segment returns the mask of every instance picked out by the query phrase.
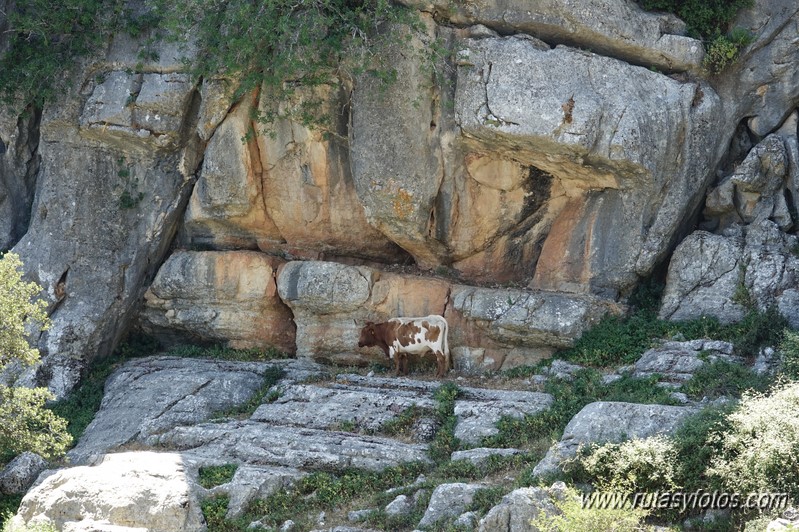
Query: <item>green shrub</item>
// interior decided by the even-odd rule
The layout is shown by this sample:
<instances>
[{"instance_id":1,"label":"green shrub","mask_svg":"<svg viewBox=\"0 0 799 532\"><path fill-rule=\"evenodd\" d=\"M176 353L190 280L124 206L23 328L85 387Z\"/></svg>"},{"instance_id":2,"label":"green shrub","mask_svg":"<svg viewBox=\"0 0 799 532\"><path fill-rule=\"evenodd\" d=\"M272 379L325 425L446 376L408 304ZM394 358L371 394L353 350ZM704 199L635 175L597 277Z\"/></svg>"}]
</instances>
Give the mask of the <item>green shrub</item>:
<instances>
[{"instance_id":1,"label":"green shrub","mask_svg":"<svg viewBox=\"0 0 799 532\"><path fill-rule=\"evenodd\" d=\"M708 491L713 490L721 490L722 486L717 478L708 475L707 469L712 457L719 455L722 451L719 437L728 427L727 416L734 408L735 404L731 402L723 405L708 406L690 417L674 432L673 439L678 455L678 461L681 465L681 473L680 482L683 486L684 490L689 492L701 489Z\"/></svg>"},{"instance_id":2,"label":"green shrub","mask_svg":"<svg viewBox=\"0 0 799 532\"><path fill-rule=\"evenodd\" d=\"M645 9L669 12L677 15L686 23L688 32L692 36L700 38L711 38L715 35L725 33L737 14L740 10L754 5L754 0L639 0L639 4Z\"/></svg>"},{"instance_id":3,"label":"green shrub","mask_svg":"<svg viewBox=\"0 0 799 532\"><path fill-rule=\"evenodd\" d=\"M791 380L799 380L799 332L786 330L782 341L779 346L779 351L781 358L781 373Z\"/></svg>"},{"instance_id":4,"label":"green shrub","mask_svg":"<svg viewBox=\"0 0 799 532\"><path fill-rule=\"evenodd\" d=\"M643 439L634 439L619 443L593 444L583 451L588 454L579 455L574 460L576 466L584 471L596 488L602 491L622 493L673 491L679 489L679 465L677 459L677 448L670 438L663 436L655 436Z\"/></svg>"},{"instance_id":5,"label":"green shrub","mask_svg":"<svg viewBox=\"0 0 799 532\"><path fill-rule=\"evenodd\" d=\"M449 461L452 452L458 449L460 443L454 434L455 427L457 423L457 419L454 414L454 410L455 400L460 393L459 387L451 382L446 382L439 387L435 392L434 397L437 402L436 416L439 423L439 428L433 440L430 444L428 453L433 460L438 463Z\"/></svg>"},{"instance_id":6,"label":"green shrub","mask_svg":"<svg viewBox=\"0 0 799 532\"><path fill-rule=\"evenodd\" d=\"M799 382L787 382L777 386L767 395L752 393L745 393L737 408L727 416L728 428L723 434L717 436L721 452L712 459L709 474L716 476L729 491L741 493L760 492L789 493L796 499L799 494L799 399Z\"/></svg>"},{"instance_id":7,"label":"green shrub","mask_svg":"<svg viewBox=\"0 0 799 532\"><path fill-rule=\"evenodd\" d=\"M569 488L565 497L561 500L553 499L553 503L561 513L550 517L542 510L532 522L533 529L543 532L559 532L563 531L578 532L612 531L617 532L639 532L653 529L643 522L649 513L644 510L635 508L631 509L606 509L594 507L590 508L583 508L579 494L574 488Z\"/></svg>"},{"instance_id":8,"label":"green shrub","mask_svg":"<svg viewBox=\"0 0 799 532\"><path fill-rule=\"evenodd\" d=\"M703 66L714 73L719 73L736 61L741 50L752 42L753 38L747 31L740 28L737 28L728 35L718 35L709 43L703 63Z\"/></svg>"},{"instance_id":9,"label":"green shrub","mask_svg":"<svg viewBox=\"0 0 799 532\"><path fill-rule=\"evenodd\" d=\"M758 375L749 368L739 364L720 360L702 365L681 388L683 392L694 398L700 399L705 396L712 399L722 396L740 396L742 392L749 390L764 391L772 379L767 376Z\"/></svg>"}]
</instances>

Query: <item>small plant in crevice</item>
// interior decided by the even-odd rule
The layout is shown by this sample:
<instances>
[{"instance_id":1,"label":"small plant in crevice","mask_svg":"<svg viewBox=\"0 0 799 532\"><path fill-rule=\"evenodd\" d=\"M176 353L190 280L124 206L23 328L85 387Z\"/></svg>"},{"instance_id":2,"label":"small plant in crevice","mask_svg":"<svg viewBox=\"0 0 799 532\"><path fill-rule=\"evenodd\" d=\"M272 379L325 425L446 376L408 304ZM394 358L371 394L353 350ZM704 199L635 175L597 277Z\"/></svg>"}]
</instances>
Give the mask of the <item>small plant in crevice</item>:
<instances>
[{"instance_id":1,"label":"small plant in crevice","mask_svg":"<svg viewBox=\"0 0 799 532\"><path fill-rule=\"evenodd\" d=\"M238 467L236 464L225 464L225 465L201 467L198 471L199 484L204 488L209 489L230 482L233 478Z\"/></svg>"},{"instance_id":2,"label":"small plant in crevice","mask_svg":"<svg viewBox=\"0 0 799 532\"><path fill-rule=\"evenodd\" d=\"M457 450L460 444L459 440L455 437L454 432L457 421L454 411L455 400L461 392L457 385L451 382L446 382L439 387L434 394L434 398L437 402L436 416L439 423L439 428L433 440L429 446L429 456L437 463L448 461L452 453Z\"/></svg>"},{"instance_id":3,"label":"small plant in crevice","mask_svg":"<svg viewBox=\"0 0 799 532\"><path fill-rule=\"evenodd\" d=\"M703 60L703 66L710 71L714 73L720 73L736 61L741 51L747 46L753 42L754 38L748 31L742 28L736 28L728 34L722 34L718 35L709 42L706 54Z\"/></svg>"},{"instance_id":4,"label":"small plant in crevice","mask_svg":"<svg viewBox=\"0 0 799 532\"><path fill-rule=\"evenodd\" d=\"M131 209L135 207L141 202L144 197L144 193L138 189L139 185L138 178L132 176L132 167L126 164L125 157L121 157L116 161L120 168L117 172L121 185L122 190L118 200L119 209Z\"/></svg>"}]
</instances>

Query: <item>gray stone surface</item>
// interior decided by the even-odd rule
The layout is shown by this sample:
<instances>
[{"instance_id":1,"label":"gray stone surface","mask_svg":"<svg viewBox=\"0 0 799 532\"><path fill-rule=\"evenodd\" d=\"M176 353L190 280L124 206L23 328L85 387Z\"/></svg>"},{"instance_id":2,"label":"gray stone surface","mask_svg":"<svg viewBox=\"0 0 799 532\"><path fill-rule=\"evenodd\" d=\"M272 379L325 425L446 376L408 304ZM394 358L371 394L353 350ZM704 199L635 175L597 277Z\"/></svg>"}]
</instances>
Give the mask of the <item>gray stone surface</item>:
<instances>
[{"instance_id":1,"label":"gray stone surface","mask_svg":"<svg viewBox=\"0 0 799 532\"><path fill-rule=\"evenodd\" d=\"M128 443L143 442L149 437L180 425L191 425L208 419L212 414L245 402L262 386L264 373L276 365L284 368L286 372L285 383L323 374L321 368L308 361L289 360L269 362L233 362L203 359L191 359L163 356L131 360L108 378L100 410L88 427L76 446L67 454L73 463L83 463L93 455L103 454Z\"/></svg>"},{"instance_id":2,"label":"gray stone surface","mask_svg":"<svg viewBox=\"0 0 799 532\"><path fill-rule=\"evenodd\" d=\"M0 110L0 249L10 249L26 231L29 223L40 157L37 151L39 146L38 116L35 112L18 118L9 111L11 110Z\"/></svg>"},{"instance_id":3,"label":"gray stone surface","mask_svg":"<svg viewBox=\"0 0 799 532\"><path fill-rule=\"evenodd\" d=\"M389 438L356 435L349 433L281 426L245 420L202 424L175 428L163 434L151 436L144 441L149 445L167 447L199 459L211 459L225 455L236 461L262 465L277 465L312 470L338 470L350 467L377 471L406 462L429 462L426 445L402 443Z\"/></svg>"},{"instance_id":4,"label":"gray stone surface","mask_svg":"<svg viewBox=\"0 0 799 532\"><path fill-rule=\"evenodd\" d=\"M563 489L556 483L552 488L530 487L518 489L504 496L501 502L490 510L479 522L479 532L491 532L499 530L504 530L524 532L538 532L537 528L533 527L532 521L540 516L542 512L549 517L559 512L552 502L552 497L559 497Z\"/></svg>"},{"instance_id":5,"label":"gray stone surface","mask_svg":"<svg viewBox=\"0 0 799 532\"><path fill-rule=\"evenodd\" d=\"M0 472L0 492L6 494L23 494L29 489L41 472L47 468L48 462L43 458L37 454L27 451L17 456L6 465Z\"/></svg>"},{"instance_id":6,"label":"gray stone surface","mask_svg":"<svg viewBox=\"0 0 799 532\"><path fill-rule=\"evenodd\" d=\"M534 467L533 474L537 476L552 474L558 471L560 462L574 456L581 445L592 443L617 442L624 438L643 438L658 434L668 434L675 430L688 416L695 412L693 408L652 404L644 404L613 402L595 402L587 405L572 418L564 430L561 440L551 447L544 458Z\"/></svg>"},{"instance_id":7,"label":"gray stone surface","mask_svg":"<svg viewBox=\"0 0 799 532\"><path fill-rule=\"evenodd\" d=\"M729 362L744 363L739 357L733 356L733 345L727 342L700 339L686 342L671 341L646 351L634 364L633 377L646 377L656 374L660 375L666 382L681 383L689 380L696 371L706 363L712 363L718 360Z\"/></svg>"},{"instance_id":8,"label":"gray stone surface","mask_svg":"<svg viewBox=\"0 0 799 532\"><path fill-rule=\"evenodd\" d=\"M467 460L475 465L479 465L488 461L492 456L507 457L525 453L522 450L509 448L485 448L481 447L460 451L453 452L450 459L453 461L460 460Z\"/></svg>"},{"instance_id":9,"label":"gray stone surface","mask_svg":"<svg viewBox=\"0 0 799 532\"><path fill-rule=\"evenodd\" d=\"M384 510L387 515L392 516L407 515L412 511L414 504L413 499L405 495L399 495L393 500L387 504Z\"/></svg>"},{"instance_id":10,"label":"gray stone surface","mask_svg":"<svg viewBox=\"0 0 799 532\"><path fill-rule=\"evenodd\" d=\"M413 392L394 390L389 394L374 388L340 385L325 386L315 385L293 385L285 388L279 398L274 402L262 404L250 418L256 421L321 429L332 428L344 423L352 424L355 430L377 431L386 423L394 419L408 408L415 407L432 411L436 406L436 402L430 397Z\"/></svg>"},{"instance_id":11,"label":"gray stone surface","mask_svg":"<svg viewBox=\"0 0 799 532\"><path fill-rule=\"evenodd\" d=\"M704 51L701 41L685 36L685 24L671 14L644 12L636 4L618 0L605 1L585 0L578 4L554 0L539 1L532 10L525 0L470 2L458 2L450 0L401 0L403 4L423 9L430 10L458 25L481 24L505 34L516 33L529 33L554 44L567 43L631 62L667 71L700 69Z\"/></svg>"},{"instance_id":12,"label":"gray stone surface","mask_svg":"<svg viewBox=\"0 0 799 532\"><path fill-rule=\"evenodd\" d=\"M461 313L466 320L475 321L481 333L506 344L534 347L540 346L567 347L586 330L607 313L617 311L617 307L606 300L586 295L559 294L541 291L532 291L455 286L451 295L453 309Z\"/></svg>"},{"instance_id":13,"label":"gray stone surface","mask_svg":"<svg viewBox=\"0 0 799 532\"><path fill-rule=\"evenodd\" d=\"M553 401L552 395L536 392L511 391L470 388L464 388L462 396L456 400L454 412L458 420L455 430L455 436L465 443L472 444L478 444L484 437L496 434L498 430L495 426L502 416L509 416L518 418L536 413L549 408Z\"/></svg>"},{"instance_id":14,"label":"gray stone surface","mask_svg":"<svg viewBox=\"0 0 799 532\"><path fill-rule=\"evenodd\" d=\"M562 207L561 218L554 222L543 248L533 281L535 288L580 292L589 286L592 292L610 295L637 282L636 273L645 274L665 255L669 240L699 199L714 163L708 160L706 129L718 127L720 102L711 86L678 80L606 57L561 46L552 49L543 42L517 35L512 37L464 40L458 56L458 77L455 113L464 134L491 150L513 150L516 158L556 177L564 188L574 191L573 199ZM585 190L597 191L581 197Z\"/></svg>"},{"instance_id":15,"label":"gray stone surface","mask_svg":"<svg viewBox=\"0 0 799 532\"><path fill-rule=\"evenodd\" d=\"M144 529L154 532L173 532L179 530L202 530L204 525L197 492L198 487L188 474L181 456L175 453L129 452L107 455L95 466L79 466L49 472L24 497L17 514L12 520L12 525L18 527L26 523L49 524L57 529L94 530L99 528L78 528L88 522L102 523L100 530L110 530L107 525Z\"/></svg>"},{"instance_id":16,"label":"gray stone surface","mask_svg":"<svg viewBox=\"0 0 799 532\"><path fill-rule=\"evenodd\" d=\"M422 528L431 526L441 519L449 517L456 517L462 514L466 508L470 505L476 492L487 487L484 483L451 483L449 484L442 484L436 487L432 494L426 511L418 526Z\"/></svg>"}]
</instances>

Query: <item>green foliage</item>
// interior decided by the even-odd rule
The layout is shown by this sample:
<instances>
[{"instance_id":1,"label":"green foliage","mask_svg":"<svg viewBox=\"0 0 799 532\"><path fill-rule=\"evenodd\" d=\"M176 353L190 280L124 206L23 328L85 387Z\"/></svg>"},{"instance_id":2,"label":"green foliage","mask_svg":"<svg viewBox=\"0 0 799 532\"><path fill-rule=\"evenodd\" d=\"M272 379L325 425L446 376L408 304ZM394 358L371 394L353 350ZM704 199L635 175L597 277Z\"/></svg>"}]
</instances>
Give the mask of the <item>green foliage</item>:
<instances>
[{"instance_id":1,"label":"green foliage","mask_svg":"<svg viewBox=\"0 0 799 532\"><path fill-rule=\"evenodd\" d=\"M504 486L492 486L478 490L474 495L472 502L469 506L467 511L474 511L478 512L482 515L486 514L491 508L500 503L504 495L508 494L508 489Z\"/></svg>"},{"instance_id":2,"label":"green foliage","mask_svg":"<svg viewBox=\"0 0 799 532\"><path fill-rule=\"evenodd\" d=\"M379 433L389 436L398 436L409 435L413 426L420 417L425 414L424 410L414 405L412 405L404 410L397 416L384 423L380 428Z\"/></svg>"},{"instance_id":3,"label":"green foliage","mask_svg":"<svg viewBox=\"0 0 799 532\"><path fill-rule=\"evenodd\" d=\"M201 467L198 472L199 482L202 487L208 489L224 484L231 481L238 467L236 464L225 464L225 465Z\"/></svg>"},{"instance_id":4,"label":"green foliage","mask_svg":"<svg viewBox=\"0 0 799 532\"><path fill-rule=\"evenodd\" d=\"M17 511L21 502L23 495L19 494L15 495L0 494L0 524L2 532L11 532L6 530L8 529L10 524L9 521Z\"/></svg>"},{"instance_id":5,"label":"green foliage","mask_svg":"<svg viewBox=\"0 0 799 532\"><path fill-rule=\"evenodd\" d=\"M205 346L189 344L183 344L174 346L168 349L166 354L173 356L192 358L205 358L221 360L244 361L261 361L291 358L287 354L273 347L262 349L257 348L241 349L235 349L219 345Z\"/></svg>"},{"instance_id":6,"label":"green foliage","mask_svg":"<svg viewBox=\"0 0 799 532\"><path fill-rule=\"evenodd\" d=\"M715 489L720 490L721 486L717 478L708 476L707 468L712 457L721 454L721 448L719 436L725 431L728 424L726 417L734 408L734 403L728 403L724 405L707 407L687 419L672 436L678 455L678 461L681 465L681 474L680 481L685 491L691 492L701 489L708 491Z\"/></svg>"},{"instance_id":7,"label":"green foliage","mask_svg":"<svg viewBox=\"0 0 799 532\"><path fill-rule=\"evenodd\" d=\"M61 92L65 92L70 82L71 71L78 59L107 44L107 40L111 33L125 24L132 17L125 9L123 0L27 0L16 4L7 14L9 28L7 32L8 48L0 59L0 103L7 105L31 102L38 106Z\"/></svg>"},{"instance_id":8,"label":"green foliage","mask_svg":"<svg viewBox=\"0 0 799 532\"><path fill-rule=\"evenodd\" d=\"M662 11L673 13L686 22L687 28L690 35L700 38L711 38L715 35L725 33L740 9L754 6L754 0L639 0L639 3L644 9Z\"/></svg>"},{"instance_id":9,"label":"green foliage","mask_svg":"<svg viewBox=\"0 0 799 532\"><path fill-rule=\"evenodd\" d=\"M575 459L574 463L577 468L582 470L591 479L594 486L602 491L632 494L638 492L674 491L679 489L678 479L679 473L677 458L678 451L672 440L664 436L654 436L646 439L634 439L619 443L593 444L586 449L584 454Z\"/></svg>"},{"instance_id":10,"label":"green foliage","mask_svg":"<svg viewBox=\"0 0 799 532\"><path fill-rule=\"evenodd\" d=\"M627 317L607 316L582 336L573 347L560 354L561 357L576 363L598 367L606 367L634 363L644 351L654 346L654 339L668 338L679 333L688 339L718 336L722 328L716 319L702 318L686 322L671 322L658 319L655 313L649 310L642 310Z\"/></svg>"},{"instance_id":11,"label":"green foliage","mask_svg":"<svg viewBox=\"0 0 799 532\"><path fill-rule=\"evenodd\" d=\"M559 532L563 531L578 532L611 531L618 532L639 532L653 528L646 526L644 520L648 514L645 510L637 509L617 509L583 508L579 495L573 488L568 488L566 496L560 500L556 498L552 501L561 513L549 516L542 510L532 523L533 528L542 532Z\"/></svg>"},{"instance_id":12,"label":"green foliage","mask_svg":"<svg viewBox=\"0 0 799 532\"><path fill-rule=\"evenodd\" d=\"M22 263L17 254L7 252L0 260L0 369L4 368L14 360L26 365L31 365L37 362L39 358L39 351L30 345L27 338L26 327L39 328L45 328L48 321L46 311L46 301L36 298L41 291L41 287L33 282L24 282L21 273Z\"/></svg>"},{"instance_id":13,"label":"green foliage","mask_svg":"<svg viewBox=\"0 0 799 532\"><path fill-rule=\"evenodd\" d=\"M732 342L735 346L735 351L737 355L754 359L762 346L778 346L782 341L783 335L788 326L787 320L774 305L761 312L756 308L748 311L743 320L735 324L728 325L721 330L717 338Z\"/></svg>"},{"instance_id":14,"label":"green foliage","mask_svg":"<svg viewBox=\"0 0 799 532\"><path fill-rule=\"evenodd\" d=\"M72 437L67 431L67 421L44 407L45 402L54 399L54 395L45 388L8 387L0 385L0 448L5 453L19 454L25 451L32 451L46 458L53 458L63 455L72 443Z\"/></svg>"},{"instance_id":15,"label":"green foliage","mask_svg":"<svg viewBox=\"0 0 799 532\"><path fill-rule=\"evenodd\" d=\"M2 384L0 388L0 456L6 459L25 451L31 451L48 458L54 458L63 454L73 440L66 430L67 422L44 407L45 403L54 399L54 395L45 388L28 388ZM36 299L41 289L36 283L23 281L21 271L22 263L17 255L7 252L0 260L0 371L5 370L10 364L33 365L39 360L39 351L31 346L27 338L26 329L37 330L47 325L46 302Z\"/></svg>"},{"instance_id":16,"label":"green foliage","mask_svg":"<svg viewBox=\"0 0 799 532\"><path fill-rule=\"evenodd\" d=\"M243 530L243 526L234 528L230 527L231 523L227 522L225 518L229 503L229 497L225 495L220 495L201 500L201 509L207 525L208 532L219 532L238 529Z\"/></svg>"},{"instance_id":17,"label":"green foliage","mask_svg":"<svg viewBox=\"0 0 799 532\"><path fill-rule=\"evenodd\" d=\"M737 28L728 35L719 35L714 38L708 46L706 54L703 60L703 66L714 73L718 73L722 71L737 60L740 51L753 41L753 37L746 31L741 28Z\"/></svg>"},{"instance_id":18,"label":"green foliage","mask_svg":"<svg viewBox=\"0 0 799 532\"><path fill-rule=\"evenodd\" d=\"M411 11L386 0L316 0L305 2L270 0L259 2L240 0L221 2L214 0L150 0L160 24L173 38L182 39L191 34L201 50L189 68L195 75L205 77L223 76L237 81L239 85L234 98L261 87L270 92L270 101L288 101L299 86L312 87L330 84L336 75L346 75L363 70L370 70L381 79L390 82L396 79L396 71L387 63L385 55L371 52L381 42L380 29L390 23L412 23ZM324 98L310 92L296 104L279 111L267 111L262 118L269 122L285 111L305 125L313 125L319 115Z\"/></svg>"},{"instance_id":19,"label":"green foliage","mask_svg":"<svg viewBox=\"0 0 799 532\"><path fill-rule=\"evenodd\" d=\"M682 387L681 391L692 397L699 399L706 397L713 399L722 396L740 396L744 390L754 390L763 391L769 384L771 379L767 376L755 374L752 370L739 364L720 360L702 365Z\"/></svg>"},{"instance_id":20,"label":"green foliage","mask_svg":"<svg viewBox=\"0 0 799 532\"><path fill-rule=\"evenodd\" d=\"M439 387L435 392L434 397L437 402L436 416L439 423L439 428L434 439L430 444L429 449L429 454L432 459L439 463L448 461L452 452L454 452L459 447L460 443L454 434L455 427L457 423L457 419L454 414L454 410L455 400L461 392L453 382L446 382Z\"/></svg>"},{"instance_id":21,"label":"green foliage","mask_svg":"<svg viewBox=\"0 0 799 532\"><path fill-rule=\"evenodd\" d=\"M779 351L781 358L781 373L791 380L799 380L799 332L785 330L783 339L779 346Z\"/></svg>"},{"instance_id":22,"label":"green foliage","mask_svg":"<svg viewBox=\"0 0 799 532\"><path fill-rule=\"evenodd\" d=\"M717 435L717 444L720 444L721 452L713 458L709 474L719 477L724 487L733 492L744 493L756 492L789 493L796 500L799 495L799 418L796 414L799 409L799 382L787 382L776 386L768 395L753 393L745 393L737 408L727 416L728 428L722 435Z\"/></svg>"},{"instance_id":23,"label":"green foliage","mask_svg":"<svg viewBox=\"0 0 799 532\"><path fill-rule=\"evenodd\" d=\"M489 447L540 447L543 441L548 443L560 437L565 426L577 412L589 403L602 400L647 403L674 404L668 391L655 385L658 377L638 378L624 376L620 379L607 385L602 383L602 376L597 370L585 369L576 373L571 381L556 379L550 379L545 386L545 391L554 397L554 404L547 410L520 418L502 417L497 425L499 432L484 439L483 445Z\"/></svg>"}]
</instances>

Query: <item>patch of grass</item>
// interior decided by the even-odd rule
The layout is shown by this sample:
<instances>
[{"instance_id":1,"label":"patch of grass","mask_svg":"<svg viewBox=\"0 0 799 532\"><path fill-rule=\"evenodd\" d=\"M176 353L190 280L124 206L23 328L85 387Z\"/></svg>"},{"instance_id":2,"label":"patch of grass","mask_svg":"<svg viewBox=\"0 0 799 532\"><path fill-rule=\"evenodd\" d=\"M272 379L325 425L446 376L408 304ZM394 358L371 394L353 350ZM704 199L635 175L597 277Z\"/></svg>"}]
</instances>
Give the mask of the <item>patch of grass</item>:
<instances>
[{"instance_id":1,"label":"patch of grass","mask_svg":"<svg viewBox=\"0 0 799 532\"><path fill-rule=\"evenodd\" d=\"M245 530L247 526L243 523L234 523L226 520L226 515L229 503L229 497L226 495L221 495L208 498L201 502L201 509L207 525L208 532L222 532L236 530Z\"/></svg>"},{"instance_id":2,"label":"patch of grass","mask_svg":"<svg viewBox=\"0 0 799 532\"><path fill-rule=\"evenodd\" d=\"M260 348L236 349L227 347L220 345L212 345L208 346L188 344L180 344L167 349L166 354L173 356L192 358L204 358L221 360L242 361L261 361L291 358L290 356L274 347Z\"/></svg>"},{"instance_id":3,"label":"patch of grass","mask_svg":"<svg viewBox=\"0 0 799 532\"><path fill-rule=\"evenodd\" d=\"M757 375L750 369L742 365L721 360L702 365L693 375L690 380L683 384L681 391L696 399L706 397L713 399L723 396L739 397L746 390L764 391L772 381L771 377L764 375Z\"/></svg>"},{"instance_id":4,"label":"patch of grass","mask_svg":"<svg viewBox=\"0 0 799 532\"><path fill-rule=\"evenodd\" d=\"M460 393L459 387L451 382L446 382L439 387L434 394L434 398L437 402L436 416L439 422L439 428L434 438L429 447L429 455L436 463L448 462L452 452L458 449L460 443L454 434L455 427L457 423L457 419L454 413L455 400Z\"/></svg>"},{"instance_id":5,"label":"patch of grass","mask_svg":"<svg viewBox=\"0 0 799 532\"><path fill-rule=\"evenodd\" d=\"M669 396L669 391L654 385L658 377L637 378L626 376L608 385L602 383L602 376L598 371L588 368L575 373L573 380L550 379L545 386L545 391L554 397L554 404L547 410L520 418L502 417L497 425L500 433L485 438L482 444L488 447L515 447L520 448L541 447L542 442L549 442L560 438L563 430L572 417L586 405L595 401L623 401L643 403L675 404Z\"/></svg>"},{"instance_id":6,"label":"patch of grass","mask_svg":"<svg viewBox=\"0 0 799 532\"><path fill-rule=\"evenodd\" d=\"M431 414L423 409L415 405L413 405L403 410L398 416L391 419L382 425L378 432L383 435L391 436L395 437L400 436L409 436L415 423L422 417Z\"/></svg>"},{"instance_id":7,"label":"patch of grass","mask_svg":"<svg viewBox=\"0 0 799 532\"><path fill-rule=\"evenodd\" d=\"M483 515L500 502L504 495L508 493L508 489L503 486L493 486L481 489L475 493L472 502L466 511L476 511Z\"/></svg>"},{"instance_id":8,"label":"patch of grass","mask_svg":"<svg viewBox=\"0 0 799 532\"><path fill-rule=\"evenodd\" d=\"M236 464L225 464L225 465L201 467L198 472L200 485L205 488L208 489L224 484L231 481L238 467Z\"/></svg>"}]
</instances>

